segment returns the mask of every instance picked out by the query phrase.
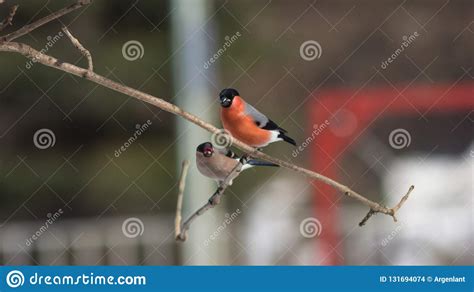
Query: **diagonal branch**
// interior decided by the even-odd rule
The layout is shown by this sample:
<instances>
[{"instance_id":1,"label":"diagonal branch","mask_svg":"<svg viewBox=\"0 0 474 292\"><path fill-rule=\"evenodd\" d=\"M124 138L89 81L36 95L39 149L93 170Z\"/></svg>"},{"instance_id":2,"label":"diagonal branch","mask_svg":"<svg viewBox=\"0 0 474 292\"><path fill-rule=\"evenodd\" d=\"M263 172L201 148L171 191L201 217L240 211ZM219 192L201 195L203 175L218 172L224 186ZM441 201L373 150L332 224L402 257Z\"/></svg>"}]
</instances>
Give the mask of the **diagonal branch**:
<instances>
[{"instance_id":1,"label":"diagonal branch","mask_svg":"<svg viewBox=\"0 0 474 292\"><path fill-rule=\"evenodd\" d=\"M68 37L72 43L80 52L83 55L87 58L88 64L88 70L92 72L93 70L93 66L92 57L89 51L86 49L84 47L79 41L78 39L73 36L66 26L62 26L62 29L63 31Z\"/></svg>"},{"instance_id":2,"label":"diagonal branch","mask_svg":"<svg viewBox=\"0 0 474 292\"><path fill-rule=\"evenodd\" d=\"M30 24L24 26L16 31L15 31L0 38L0 42L9 42L26 34L27 34L41 26L67 14L84 6L90 4L93 0L77 0L76 3L64 8L57 11Z\"/></svg>"},{"instance_id":3,"label":"diagonal branch","mask_svg":"<svg viewBox=\"0 0 474 292\"><path fill-rule=\"evenodd\" d=\"M10 6L10 10L8 15L5 20L0 23L0 31L4 30L7 27L11 25L14 17L19 6L20 5L15 5L11 7Z\"/></svg>"},{"instance_id":4,"label":"diagonal branch","mask_svg":"<svg viewBox=\"0 0 474 292\"><path fill-rule=\"evenodd\" d=\"M177 115L212 133L218 134L220 130L214 126L202 120L198 117L165 100L116 82L112 80L83 68L59 60L51 56L42 53L25 44L10 41L34 30L44 24L83 6L90 3L92 0L78 0L76 3L45 17L10 34L0 38L0 51L17 53L29 58L33 58L36 62L83 78L105 87L137 99L146 102L172 114ZM414 186L411 186L408 192L394 208L388 208L376 202L370 200L346 186L319 173L303 168L286 161L271 156L261 152L237 139L233 139L233 146L237 147L252 157L259 158L274 163L303 175L312 179L318 180L335 188L347 196L357 200L371 209L362 222L361 227L374 213L380 213L391 216L396 221L396 213L406 201ZM215 198L219 198L220 196L218 191Z\"/></svg>"},{"instance_id":5,"label":"diagonal branch","mask_svg":"<svg viewBox=\"0 0 474 292\"><path fill-rule=\"evenodd\" d=\"M36 62L81 77L103 86L153 105L173 114L177 115L191 122L212 133L219 133L219 129L194 115L162 99L121 84L98 74L76 66L69 63L63 62L51 56L43 54L27 45L14 42L8 42L6 43L0 43L0 51L19 53L29 58L34 58ZM233 145L253 157L262 159L274 163L308 177L322 182L332 186L347 196L355 199L366 205L375 212L385 214L394 217L397 209L388 208L370 200L346 186L338 182L318 173L268 155L236 139L233 139Z\"/></svg>"},{"instance_id":6,"label":"diagonal branch","mask_svg":"<svg viewBox=\"0 0 474 292\"><path fill-rule=\"evenodd\" d=\"M203 214L207 211L220 203L220 200L231 180L237 177L233 175L237 173L240 174L242 166L246 164L249 158L249 155L243 155L240 159L238 164L231 171L209 199L207 203L193 213L180 227L175 229L175 237L177 241L185 241L187 238L187 233L193 221L199 216ZM180 204L182 204L182 195L184 192L184 184L183 186L182 193L179 189L178 200L178 206L177 211L176 218L181 217L181 213ZM181 175L180 186L183 179ZM183 171L184 169L184 161L183 163ZM175 228L176 226L176 224L177 219L175 222ZM181 221L179 219L179 224Z\"/></svg>"}]
</instances>

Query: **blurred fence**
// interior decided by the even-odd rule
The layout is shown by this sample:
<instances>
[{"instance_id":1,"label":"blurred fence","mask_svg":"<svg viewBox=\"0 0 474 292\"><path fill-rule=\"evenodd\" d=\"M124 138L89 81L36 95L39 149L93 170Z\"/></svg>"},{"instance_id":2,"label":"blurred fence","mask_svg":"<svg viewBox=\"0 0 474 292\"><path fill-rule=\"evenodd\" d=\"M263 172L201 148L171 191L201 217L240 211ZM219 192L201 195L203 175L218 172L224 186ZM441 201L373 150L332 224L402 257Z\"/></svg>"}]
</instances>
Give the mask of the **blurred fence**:
<instances>
[{"instance_id":1,"label":"blurred fence","mask_svg":"<svg viewBox=\"0 0 474 292\"><path fill-rule=\"evenodd\" d=\"M174 248L173 218L166 216L156 216L151 217L129 218L117 217L86 220L81 219L69 220L60 220L48 225L47 220L6 224L0 231L0 264L5 265L139 265L167 265L176 263ZM53 219L50 215L49 221Z\"/></svg>"}]
</instances>

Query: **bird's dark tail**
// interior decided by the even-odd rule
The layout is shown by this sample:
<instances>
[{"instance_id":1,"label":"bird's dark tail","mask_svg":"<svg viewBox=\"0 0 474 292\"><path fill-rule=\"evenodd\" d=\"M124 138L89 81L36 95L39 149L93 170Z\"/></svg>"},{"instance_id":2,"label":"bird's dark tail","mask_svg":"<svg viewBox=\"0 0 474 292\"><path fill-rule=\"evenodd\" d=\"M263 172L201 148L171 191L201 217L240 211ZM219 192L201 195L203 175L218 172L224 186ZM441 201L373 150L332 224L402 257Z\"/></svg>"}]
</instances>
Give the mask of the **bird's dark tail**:
<instances>
[{"instance_id":1,"label":"bird's dark tail","mask_svg":"<svg viewBox=\"0 0 474 292\"><path fill-rule=\"evenodd\" d=\"M254 166L264 166L279 167L279 165L272 163L264 161L258 160L252 160L254 159L247 161L247 164Z\"/></svg>"},{"instance_id":2,"label":"bird's dark tail","mask_svg":"<svg viewBox=\"0 0 474 292\"><path fill-rule=\"evenodd\" d=\"M287 136L285 133L281 132L280 133L278 136L278 137L283 139L286 142L291 144L295 146L297 146L295 140Z\"/></svg>"}]
</instances>

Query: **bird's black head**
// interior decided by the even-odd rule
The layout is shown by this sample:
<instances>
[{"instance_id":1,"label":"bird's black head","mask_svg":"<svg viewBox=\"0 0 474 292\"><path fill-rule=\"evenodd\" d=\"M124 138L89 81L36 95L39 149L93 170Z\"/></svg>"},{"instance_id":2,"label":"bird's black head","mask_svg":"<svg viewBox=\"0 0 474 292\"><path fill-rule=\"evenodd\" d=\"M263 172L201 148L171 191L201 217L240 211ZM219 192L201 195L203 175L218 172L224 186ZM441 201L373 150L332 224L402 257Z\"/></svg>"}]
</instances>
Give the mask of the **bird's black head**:
<instances>
[{"instance_id":1,"label":"bird's black head","mask_svg":"<svg viewBox=\"0 0 474 292\"><path fill-rule=\"evenodd\" d=\"M232 88L225 88L219 93L219 97L220 101L222 107L227 108L231 106L234 98L235 96L239 96L240 95L237 90L236 90Z\"/></svg>"},{"instance_id":2,"label":"bird's black head","mask_svg":"<svg viewBox=\"0 0 474 292\"><path fill-rule=\"evenodd\" d=\"M201 153L206 157L210 157L213 155L214 151L214 149L212 143L208 142L206 142L201 144L197 147L196 151Z\"/></svg>"}]
</instances>

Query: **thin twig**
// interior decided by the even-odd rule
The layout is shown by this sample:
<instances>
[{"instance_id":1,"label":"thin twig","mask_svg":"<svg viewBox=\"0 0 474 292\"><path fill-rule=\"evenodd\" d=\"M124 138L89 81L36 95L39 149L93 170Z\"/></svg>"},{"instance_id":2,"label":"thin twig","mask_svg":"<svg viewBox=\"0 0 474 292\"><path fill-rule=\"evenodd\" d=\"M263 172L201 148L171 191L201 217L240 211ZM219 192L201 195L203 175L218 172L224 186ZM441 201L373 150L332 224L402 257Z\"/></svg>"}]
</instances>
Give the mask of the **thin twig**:
<instances>
[{"instance_id":1,"label":"thin twig","mask_svg":"<svg viewBox=\"0 0 474 292\"><path fill-rule=\"evenodd\" d=\"M377 213L377 212L372 209L370 209L367 214L361 221L358 225L362 227L371 217Z\"/></svg>"},{"instance_id":2,"label":"thin twig","mask_svg":"<svg viewBox=\"0 0 474 292\"><path fill-rule=\"evenodd\" d=\"M51 56L42 53L23 43L10 42L10 41L35 29L42 25L91 2L90 0L82 0L70 6L43 18L12 33L0 39L0 51L19 53L29 58L34 58L36 62L81 77L108 88L153 105L163 110L182 117L187 120L212 133L219 133L219 129L177 106L162 99L124 85L90 71L59 60ZM269 161L313 179L318 180L335 188L347 196L355 199L368 206L372 212L385 214L391 216L396 220L395 213L403 204L407 199L409 194L413 189L413 185L397 206L393 208L388 208L370 200L346 186L334 180L315 172L271 156L261 152L237 139L233 139L233 145L253 157Z\"/></svg>"},{"instance_id":3,"label":"thin twig","mask_svg":"<svg viewBox=\"0 0 474 292\"><path fill-rule=\"evenodd\" d=\"M88 70L92 72L93 70L93 65L91 53L80 43L78 39L73 36L66 26L62 26L62 29L63 31L68 37L72 43L80 52L83 55L87 58L88 64Z\"/></svg>"},{"instance_id":4,"label":"thin twig","mask_svg":"<svg viewBox=\"0 0 474 292\"><path fill-rule=\"evenodd\" d=\"M190 164L189 160L184 160L182 163L182 167L180 177L178 188L178 194L177 205L175 221L175 235L177 239L180 234L181 234L182 208L183 197L185 189L186 179L187 173L189 168L189 164Z\"/></svg>"},{"instance_id":5,"label":"thin twig","mask_svg":"<svg viewBox=\"0 0 474 292\"><path fill-rule=\"evenodd\" d=\"M407 200L410 194L414 189L414 188L413 184L409 189L406 195L402 197L398 204L393 208L392 207L393 213L392 217L394 217L394 220L397 221L396 217L394 216L396 212L400 209Z\"/></svg>"},{"instance_id":6,"label":"thin twig","mask_svg":"<svg viewBox=\"0 0 474 292\"><path fill-rule=\"evenodd\" d=\"M222 196L224 192L229 185L230 181L236 178L235 174L239 175L241 170L242 166L246 164L249 158L249 155L243 155L240 159L238 164L231 171L209 199L207 203L197 210L191 215L190 215L186 221L182 224L180 233L177 233L176 238L177 241L185 241L187 238L187 233L193 221L199 216L203 214L208 210L219 204Z\"/></svg>"},{"instance_id":7,"label":"thin twig","mask_svg":"<svg viewBox=\"0 0 474 292\"><path fill-rule=\"evenodd\" d=\"M86 5L90 4L93 0L77 0L76 3L64 8L57 11L30 24L24 26L16 31L15 31L0 38L0 42L4 41L5 42L9 42L26 34L27 34L41 26L67 14Z\"/></svg>"},{"instance_id":8,"label":"thin twig","mask_svg":"<svg viewBox=\"0 0 474 292\"><path fill-rule=\"evenodd\" d=\"M8 15L6 19L0 23L0 31L4 30L7 27L11 25L14 17L19 6L20 5L15 5L11 7L10 6L10 10Z\"/></svg>"},{"instance_id":9,"label":"thin twig","mask_svg":"<svg viewBox=\"0 0 474 292\"><path fill-rule=\"evenodd\" d=\"M405 196L403 196L399 202L395 207L388 209L390 211L387 213L385 213L393 218L394 222L397 222L396 213L402 206L406 201L411 193L414 189L414 186L412 185L407 192ZM363 226L371 217L377 213L384 213L379 210L371 208L368 212L367 215L363 218L359 224L359 226Z\"/></svg>"}]
</instances>

